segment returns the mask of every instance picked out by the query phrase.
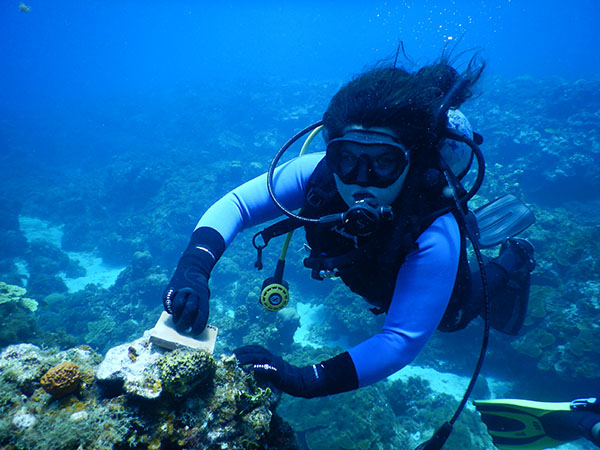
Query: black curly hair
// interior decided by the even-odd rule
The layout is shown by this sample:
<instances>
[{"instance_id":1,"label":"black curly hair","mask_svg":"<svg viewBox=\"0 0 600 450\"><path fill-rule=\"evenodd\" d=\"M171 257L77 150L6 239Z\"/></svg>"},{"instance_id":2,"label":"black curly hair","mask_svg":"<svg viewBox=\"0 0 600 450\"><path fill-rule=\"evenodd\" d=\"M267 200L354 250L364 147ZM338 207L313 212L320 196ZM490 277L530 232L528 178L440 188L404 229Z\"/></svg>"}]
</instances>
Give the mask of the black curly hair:
<instances>
[{"instance_id":1,"label":"black curly hair","mask_svg":"<svg viewBox=\"0 0 600 450\"><path fill-rule=\"evenodd\" d=\"M323 117L326 141L339 137L343 134L345 128L350 125L360 125L364 127L388 127L396 132L403 144L412 150L434 148L440 140L447 123L446 111L450 108L457 108L473 94L471 88L479 78L485 65L477 59L477 54L472 57L467 68L462 74L452 67L449 55L443 54L436 62L412 73L404 69L389 65L378 65L347 83L334 95Z\"/></svg>"}]
</instances>

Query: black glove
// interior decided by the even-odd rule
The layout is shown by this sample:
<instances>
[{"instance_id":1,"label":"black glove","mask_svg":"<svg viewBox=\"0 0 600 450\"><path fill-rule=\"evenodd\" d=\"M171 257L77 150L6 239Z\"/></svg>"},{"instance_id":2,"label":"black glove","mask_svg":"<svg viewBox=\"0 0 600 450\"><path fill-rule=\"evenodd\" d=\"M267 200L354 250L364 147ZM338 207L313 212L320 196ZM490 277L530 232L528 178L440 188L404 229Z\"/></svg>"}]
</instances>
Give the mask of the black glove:
<instances>
[{"instance_id":1,"label":"black glove","mask_svg":"<svg viewBox=\"0 0 600 450\"><path fill-rule=\"evenodd\" d=\"M189 244L179 261L177 268L163 294L163 304L166 311L172 315L176 328L179 332L185 332L191 327L192 334L200 334L206 327L209 315L209 303L210 291L208 285L211 270L224 251L225 245L223 238L216 230L206 227L201 227L194 231Z\"/></svg>"},{"instance_id":2,"label":"black glove","mask_svg":"<svg viewBox=\"0 0 600 450\"><path fill-rule=\"evenodd\" d=\"M300 368L286 362L280 357L273 354L268 350L260 346L250 345L236 349L234 353L240 365L249 365L257 380L271 383L277 388L293 396L308 398L333 394L348 391L358 388L358 380L355 368L350 355L346 352L319 364Z\"/></svg>"}]
</instances>

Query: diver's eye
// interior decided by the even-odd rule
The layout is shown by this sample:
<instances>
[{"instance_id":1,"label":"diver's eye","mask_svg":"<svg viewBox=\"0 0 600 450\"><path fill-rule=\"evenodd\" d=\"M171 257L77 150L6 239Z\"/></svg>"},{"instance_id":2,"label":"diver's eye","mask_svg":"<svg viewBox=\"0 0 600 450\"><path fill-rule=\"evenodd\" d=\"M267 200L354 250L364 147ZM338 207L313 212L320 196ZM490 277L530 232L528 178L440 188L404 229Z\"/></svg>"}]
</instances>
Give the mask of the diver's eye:
<instances>
[{"instance_id":1,"label":"diver's eye","mask_svg":"<svg viewBox=\"0 0 600 450\"><path fill-rule=\"evenodd\" d=\"M339 158L339 168L343 173L347 173L353 170L357 163L358 157L354 153L347 151L341 150Z\"/></svg>"},{"instance_id":2,"label":"diver's eye","mask_svg":"<svg viewBox=\"0 0 600 450\"><path fill-rule=\"evenodd\" d=\"M393 154L388 152L373 158L373 166L376 171L381 172L391 172L395 170L398 162L398 158Z\"/></svg>"}]
</instances>

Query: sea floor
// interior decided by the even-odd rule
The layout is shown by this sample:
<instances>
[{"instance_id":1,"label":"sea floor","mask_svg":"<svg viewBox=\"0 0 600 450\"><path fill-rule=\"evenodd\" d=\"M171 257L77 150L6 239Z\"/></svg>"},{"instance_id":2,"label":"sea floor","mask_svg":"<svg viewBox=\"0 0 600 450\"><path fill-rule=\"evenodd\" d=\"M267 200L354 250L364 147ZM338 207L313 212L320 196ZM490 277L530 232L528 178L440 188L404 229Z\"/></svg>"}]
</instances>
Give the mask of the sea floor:
<instances>
[{"instance_id":1,"label":"sea floor","mask_svg":"<svg viewBox=\"0 0 600 450\"><path fill-rule=\"evenodd\" d=\"M113 266L106 264L101 257L92 252L75 252L63 250L69 258L80 264L85 270L85 275L77 278L69 278L63 273L61 277L70 292L76 292L84 289L87 284L96 284L105 289L111 287L115 282L118 276L125 267ZM29 242L38 241L43 241L56 247L62 249L62 241L63 233L60 226L54 225L47 221L32 217L22 216L18 218L21 231L25 237ZM27 277L28 273L26 264L22 263L18 265L22 274Z\"/></svg>"}]
</instances>

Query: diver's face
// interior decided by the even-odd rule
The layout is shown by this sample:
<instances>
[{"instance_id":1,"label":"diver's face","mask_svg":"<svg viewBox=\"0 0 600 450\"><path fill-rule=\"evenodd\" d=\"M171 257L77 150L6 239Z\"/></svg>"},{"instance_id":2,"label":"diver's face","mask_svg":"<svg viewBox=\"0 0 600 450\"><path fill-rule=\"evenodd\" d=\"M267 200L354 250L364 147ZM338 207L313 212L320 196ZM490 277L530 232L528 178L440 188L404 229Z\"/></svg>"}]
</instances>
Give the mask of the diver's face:
<instances>
[{"instance_id":1,"label":"diver's face","mask_svg":"<svg viewBox=\"0 0 600 450\"><path fill-rule=\"evenodd\" d=\"M362 181L358 184L344 183L338 174L334 173L334 177L337 189L343 199L348 206L352 206L357 201L368 197L375 198L379 206L391 205L400 193L404 184L410 165L408 158L408 152L405 152L406 160L404 169L393 182L385 187L379 187L371 185ZM369 176L375 176L378 171L392 165L392 162L387 160L390 158L390 148L386 146L370 145L363 145L355 143L344 144L345 157L350 161L357 161L361 160L365 161L365 172L367 169L367 160L372 173ZM365 128L353 126L347 129L361 129L383 132L391 135L395 135L391 129L385 128ZM392 149L393 152L399 152L402 150L396 149ZM344 164L343 160L340 164Z\"/></svg>"}]
</instances>

